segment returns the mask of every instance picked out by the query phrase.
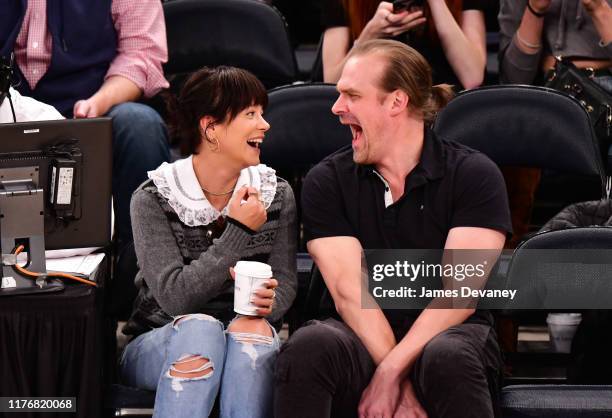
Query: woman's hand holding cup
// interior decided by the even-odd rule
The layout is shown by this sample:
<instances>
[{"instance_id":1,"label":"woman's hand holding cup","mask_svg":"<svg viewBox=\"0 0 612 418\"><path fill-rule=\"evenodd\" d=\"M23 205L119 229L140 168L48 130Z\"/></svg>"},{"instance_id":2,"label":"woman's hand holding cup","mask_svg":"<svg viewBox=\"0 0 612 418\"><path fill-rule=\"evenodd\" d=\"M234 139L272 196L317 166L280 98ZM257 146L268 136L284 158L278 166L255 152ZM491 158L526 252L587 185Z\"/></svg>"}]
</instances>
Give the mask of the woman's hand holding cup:
<instances>
[{"instance_id":1,"label":"woman's hand holding cup","mask_svg":"<svg viewBox=\"0 0 612 418\"><path fill-rule=\"evenodd\" d=\"M270 275L264 278L259 278L242 274L240 279L241 283L236 283L235 288L235 311L244 315L252 315L264 317L271 315L276 294L275 290L279 282ZM232 266L229 270L232 279L236 280L236 272ZM243 267L246 265L258 265L263 263L247 262L241 261Z\"/></svg>"},{"instance_id":2,"label":"woman's hand holding cup","mask_svg":"<svg viewBox=\"0 0 612 418\"><path fill-rule=\"evenodd\" d=\"M256 311L259 316L265 317L271 314L273 309L274 300L276 295L275 288L278 287L278 281L271 277L267 283L265 288L261 288L255 291L251 300L251 303L257 307Z\"/></svg>"}]
</instances>

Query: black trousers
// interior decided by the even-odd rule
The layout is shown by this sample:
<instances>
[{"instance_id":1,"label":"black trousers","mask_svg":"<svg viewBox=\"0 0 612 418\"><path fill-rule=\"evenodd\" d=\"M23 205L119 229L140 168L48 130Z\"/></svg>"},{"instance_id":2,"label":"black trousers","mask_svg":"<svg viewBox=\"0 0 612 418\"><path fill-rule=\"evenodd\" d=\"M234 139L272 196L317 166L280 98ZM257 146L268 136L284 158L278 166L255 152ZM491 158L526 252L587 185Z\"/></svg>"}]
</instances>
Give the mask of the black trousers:
<instances>
[{"instance_id":1,"label":"black trousers","mask_svg":"<svg viewBox=\"0 0 612 418\"><path fill-rule=\"evenodd\" d=\"M357 416L357 409L363 390L367 387L376 367L365 347L354 332L345 324L334 319L312 322L297 331L282 348L276 363L274 407L276 418L351 418ZM494 330L488 324L464 323L449 329L433 338L425 347L411 372L411 379L421 403L428 413L429 418L483 418L500 416L499 401L502 364Z\"/></svg>"}]
</instances>

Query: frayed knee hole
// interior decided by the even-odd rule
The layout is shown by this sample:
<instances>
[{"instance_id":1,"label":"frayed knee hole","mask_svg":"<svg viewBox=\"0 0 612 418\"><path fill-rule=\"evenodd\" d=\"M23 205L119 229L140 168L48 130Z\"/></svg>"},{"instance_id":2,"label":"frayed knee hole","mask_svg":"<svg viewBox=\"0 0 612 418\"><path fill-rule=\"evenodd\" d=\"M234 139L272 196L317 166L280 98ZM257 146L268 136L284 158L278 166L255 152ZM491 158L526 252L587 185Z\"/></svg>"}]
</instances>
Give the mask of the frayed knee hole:
<instances>
[{"instance_id":1,"label":"frayed knee hole","mask_svg":"<svg viewBox=\"0 0 612 418\"><path fill-rule=\"evenodd\" d=\"M212 363L208 358L195 355L182 357L177 361L172 364L169 371L169 375L173 377L190 378L206 377L212 374L214 368Z\"/></svg>"},{"instance_id":2,"label":"frayed knee hole","mask_svg":"<svg viewBox=\"0 0 612 418\"><path fill-rule=\"evenodd\" d=\"M205 369L195 372L181 372L171 368L169 371L169 376L174 377L189 379L198 378L203 378L211 376L214 370L212 366Z\"/></svg>"}]
</instances>

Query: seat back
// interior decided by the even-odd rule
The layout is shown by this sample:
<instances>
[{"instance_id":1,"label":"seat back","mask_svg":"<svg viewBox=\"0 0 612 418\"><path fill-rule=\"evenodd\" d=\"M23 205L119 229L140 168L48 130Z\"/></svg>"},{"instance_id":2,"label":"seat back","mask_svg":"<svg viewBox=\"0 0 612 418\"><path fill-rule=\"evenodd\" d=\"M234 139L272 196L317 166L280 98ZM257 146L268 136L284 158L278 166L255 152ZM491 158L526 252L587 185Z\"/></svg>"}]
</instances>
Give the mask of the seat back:
<instances>
[{"instance_id":1,"label":"seat back","mask_svg":"<svg viewBox=\"0 0 612 418\"><path fill-rule=\"evenodd\" d=\"M332 115L331 108L338 96L334 85L319 83L307 83L280 87L269 92L269 103L264 116L271 126L262 145L261 161L277 170L278 174L288 180L293 188L295 196L299 199L302 181L308 170L328 155L342 147L351 143L351 133L349 128L340 124L337 116ZM298 204L298 218L302 212ZM299 247L304 248L304 243Z\"/></svg>"},{"instance_id":2,"label":"seat back","mask_svg":"<svg viewBox=\"0 0 612 418\"><path fill-rule=\"evenodd\" d=\"M499 165L543 168L567 174L599 177L602 196L606 195L605 180L602 155L586 111L575 99L553 90L541 87L514 85L503 85L472 90L460 94L439 113L433 128L440 137L456 141L483 152ZM573 287L578 291L584 286L606 286L599 275L587 268L582 272L584 281L576 281L575 270L560 268L558 253L537 251L547 249L569 250L574 248L589 249L608 249L612 244L612 228L578 228L570 230L554 231L536 235L519 246L513 254L507 272L505 289L520 289L516 296L520 298L508 308L544 307L556 302L560 308L567 301L552 301L549 296L558 294ZM547 268L541 267L548 261ZM547 295L547 289L553 291Z\"/></svg>"},{"instance_id":3,"label":"seat back","mask_svg":"<svg viewBox=\"0 0 612 418\"><path fill-rule=\"evenodd\" d=\"M305 171L320 161L325 157L342 147L351 143L351 133L349 128L340 124L337 116L332 114L331 107L339 96L333 84L315 83L302 84L280 87L269 92L269 104L264 116L271 126L262 145L262 161L276 168L293 168Z\"/></svg>"},{"instance_id":4,"label":"seat back","mask_svg":"<svg viewBox=\"0 0 612 418\"><path fill-rule=\"evenodd\" d=\"M587 113L578 101L555 90L539 87L516 85L502 85L482 88L463 92L450 102L439 114L434 125L434 130L440 137L461 143L484 153L500 166L511 166L532 167L553 170L568 174L597 176L601 179L602 195L605 194L603 161L601 152Z\"/></svg>"},{"instance_id":5,"label":"seat back","mask_svg":"<svg viewBox=\"0 0 612 418\"><path fill-rule=\"evenodd\" d=\"M509 307L513 309L577 310L582 309L608 309L612 303L612 265L609 261L612 248L612 227L578 227L573 228L542 232L533 236L519 245L514 252L507 271L506 288L517 289L517 298Z\"/></svg>"},{"instance_id":6,"label":"seat back","mask_svg":"<svg viewBox=\"0 0 612 418\"><path fill-rule=\"evenodd\" d=\"M286 24L281 14L274 8L260 1L246 0L182 0L168 2L163 5L166 24L169 55L169 62L163 67L174 88L190 73L204 66L228 65L247 69L256 75L268 89L295 81L297 76L297 67L293 49L290 42Z\"/></svg>"},{"instance_id":7,"label":"seat back","mask_svg":"<svg viewBox=\"0 0 612 418\"><path fill-rule=\"evenodd\" d=\"M301 209L299 203L302 181L309 169L328 155L342 147L351 143L351 133L349 128L340 124L337 117L332 114L331 108L338 96L334 85L318 83L307 83L280 87L269 92L269 104L264 116L271 126L262 145L261 158L262 162L276 169L279 174L291 183L298 203L298 221L300 226L299 237L304 236L301 232ZM312 318L316 309L326 286L320 277L313 279L307 270L300 269L298 273L299 287L295 306L306 306L307 315L300 311L289 328L295 329L306 319ZM298 257L298 265L309 266L307 254ZM305 251L305 243L300 241L300 251Z\"/></svg>"}]
</instances>

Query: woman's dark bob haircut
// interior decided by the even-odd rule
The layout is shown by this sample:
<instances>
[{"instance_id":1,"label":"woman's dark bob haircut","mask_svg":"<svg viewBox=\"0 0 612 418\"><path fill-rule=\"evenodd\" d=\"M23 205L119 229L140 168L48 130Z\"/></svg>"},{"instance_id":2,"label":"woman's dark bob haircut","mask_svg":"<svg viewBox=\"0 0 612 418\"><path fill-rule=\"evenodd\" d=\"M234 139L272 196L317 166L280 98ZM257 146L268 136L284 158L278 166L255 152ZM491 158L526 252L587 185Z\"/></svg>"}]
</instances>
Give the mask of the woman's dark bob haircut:
<instances>
[{"instance_id":1,"label":"woman's dark bob haircut","mask_svg":"<svg viewBox=\"0 0 612 418\"><path fill-rule=\"evenodd\" d=\"M261 105L264 109L269 101L266 90L262 83L251 73L243 69L226 66L220 66L213 68L204 67L192 74L187 80L183 86L178 97L170 94L167 99L170 135L174 143L178 143L182 155L196 154L202 139L208 140L200 127L200 120L205 116L213 117L214 123L231 122L242 110L253 105Z\"/></svg>"}]
</instances>

